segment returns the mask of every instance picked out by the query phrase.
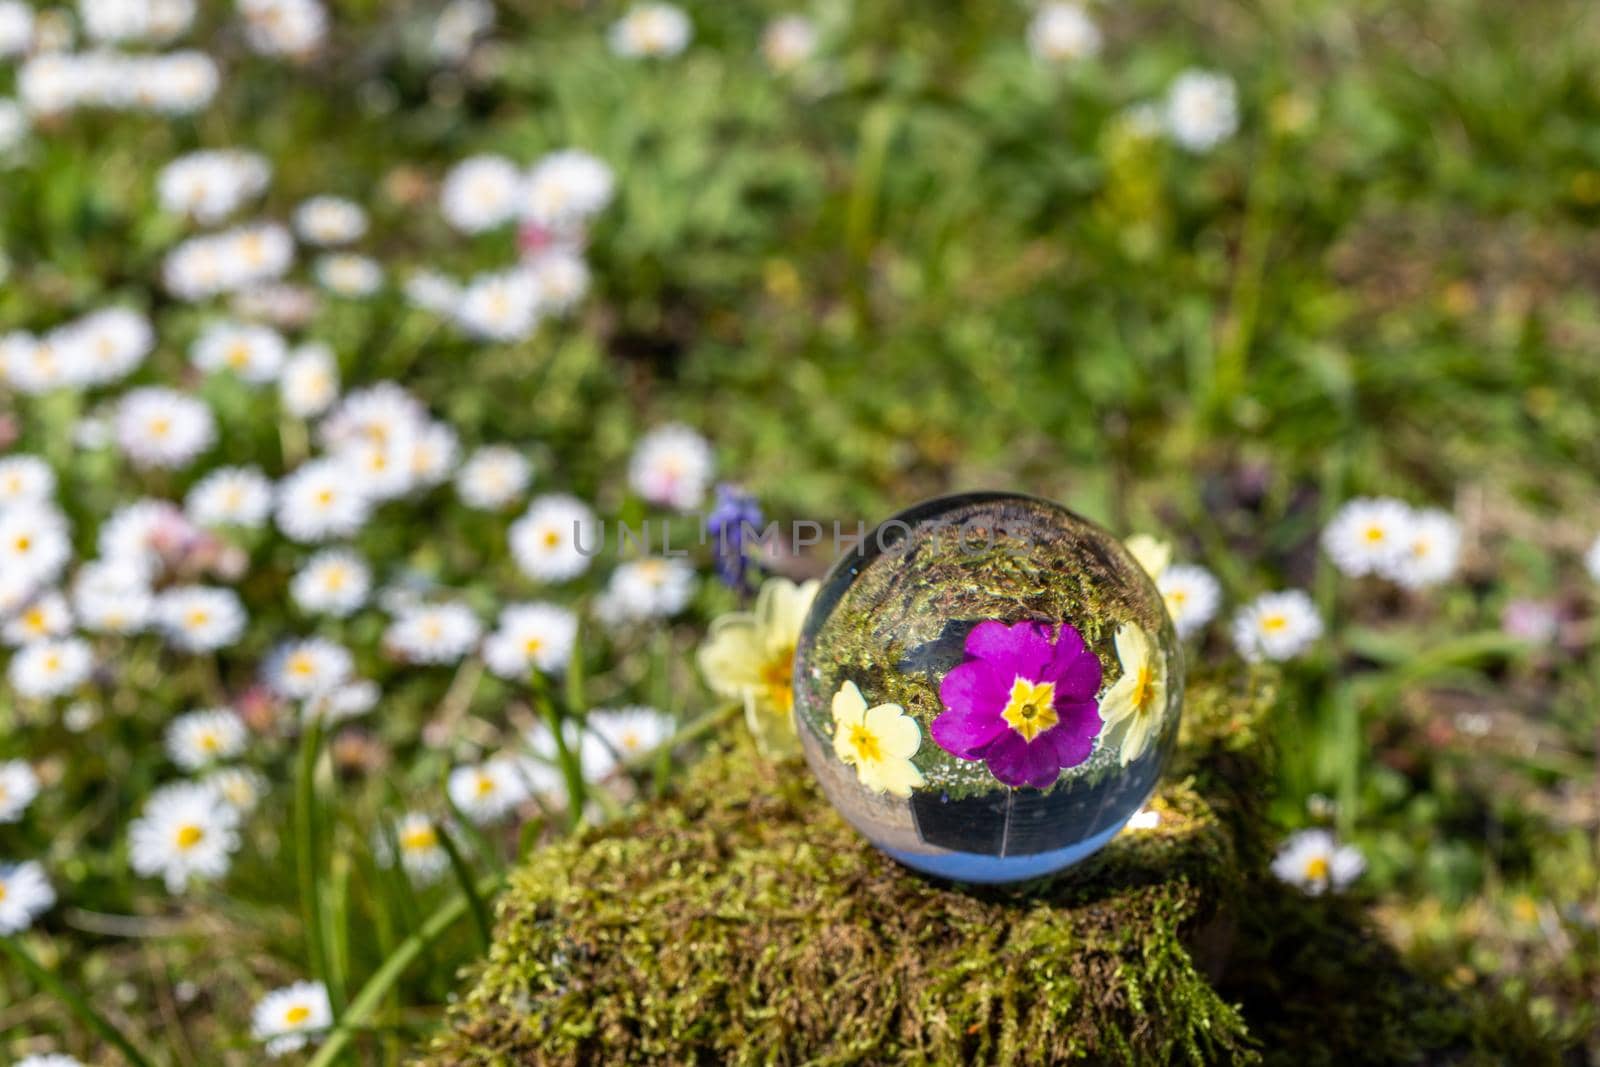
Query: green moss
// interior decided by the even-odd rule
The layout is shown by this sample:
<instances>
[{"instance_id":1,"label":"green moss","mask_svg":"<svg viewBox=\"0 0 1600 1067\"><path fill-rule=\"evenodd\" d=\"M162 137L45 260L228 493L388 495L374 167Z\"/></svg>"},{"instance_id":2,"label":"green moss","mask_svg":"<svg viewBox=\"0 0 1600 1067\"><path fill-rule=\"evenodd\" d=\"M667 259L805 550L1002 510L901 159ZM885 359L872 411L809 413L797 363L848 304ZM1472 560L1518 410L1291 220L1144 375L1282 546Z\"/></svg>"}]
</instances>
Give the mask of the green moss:
<instances>
[{"instance_id":1,"label":"green moss","mask_svg":"<svg viewBox=\"0 0 1600 1067\"><path fill-rule=\"evenodd\" d=\"M530 857L502 898L496 943L426 1062L437 1065L625 1063L1085 1063L1247 1062L1308 1045L1329 1062L1412 1062L1443 1049L1454 1063L1498 1054L1514 1062L1537 1062L1520 1029L1409 972L1347 904L1310 900L1265 879L1259 717L1272 692L1213 684L1196 686L1180 759L1191 777L1165 785L1151 805L1162 814L1156 829L1123 834L1087 864L1050 881L1010 890L964 890L912 876L863 842L821 800L802 764L764 765L742 740L708 753L673 799Z\"/></svg>"}]
</instances>

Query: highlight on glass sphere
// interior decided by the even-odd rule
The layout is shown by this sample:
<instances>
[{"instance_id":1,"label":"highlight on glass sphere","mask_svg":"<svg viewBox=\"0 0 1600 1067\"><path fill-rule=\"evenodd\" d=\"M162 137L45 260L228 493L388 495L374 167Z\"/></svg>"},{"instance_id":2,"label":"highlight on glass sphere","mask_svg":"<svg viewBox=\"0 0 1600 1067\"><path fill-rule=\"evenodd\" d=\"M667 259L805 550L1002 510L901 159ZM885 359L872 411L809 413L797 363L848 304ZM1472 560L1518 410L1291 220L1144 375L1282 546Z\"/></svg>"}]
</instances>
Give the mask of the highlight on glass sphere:
<instances>
[{"instance_id":1,"label":"highlight on glass sphere","mask_svg":"<svg viewBox=\"0 0 1600 1067\"><path fill-rule=\"evenodd\" d=\"M795 717L805 756L829 800L852 825L891 857L920 872L964 882L1001 883L1046 876L1083 860L1107 843L1149 797L1176 741L1184 674L1179 643L1154 582L1114 536L1058 504L1010 493L974 493L927 501L888 519L834 565L809 611L795 655Z\"/></svg>"}]
</instances>

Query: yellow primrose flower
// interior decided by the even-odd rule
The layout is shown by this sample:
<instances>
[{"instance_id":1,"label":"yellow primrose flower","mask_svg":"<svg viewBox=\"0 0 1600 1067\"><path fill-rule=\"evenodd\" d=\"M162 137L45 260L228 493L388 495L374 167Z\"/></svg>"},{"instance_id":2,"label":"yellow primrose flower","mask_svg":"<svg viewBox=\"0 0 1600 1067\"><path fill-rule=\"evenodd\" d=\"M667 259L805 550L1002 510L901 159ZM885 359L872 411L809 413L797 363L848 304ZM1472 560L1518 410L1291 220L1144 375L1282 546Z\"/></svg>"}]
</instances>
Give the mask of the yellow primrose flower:
<instances>
[{"instance_id":1,"label":"yellow primrose flower","mask_svg":"<svg viewBox=\"0 0 1600 1067\"><path fill-rule=\"evenodd\" d=\"M834 751L842 762L855 768L862 784L874 792L909 797L913 788L923 785L926 780L910 760L920 748L921 732L916 721L898 704L882 704L870 708L855 683L846 681L831 700L834 725Z\"/></svg>"},{"instance_id":2,"label":"yellow primrose flower","mask_svg":"<svg viewBox=\"0 0 1600 1067\"><path fill-rule=\"evenodd\" d=\"M1116 634L1115 643L1122 670L1121 676L1100 701L1099 714L1105 725L1104 744L1118 744L1120 764L1126 765L1141 756L1159 735L1165 716L1167 697L1167 683L1165 659L1150 637L1137 625L1129 623L1121 626Z\"/></svg>"},{"instance_id":3,"label":"yellow primrose flower","mask_svg":"<svg viewBox=\"0 0 1600 1067\"><path fill-rule=\"evenodd\" d=\"M820 584L815 580L798 585L783 578L771 578L762 585L753 612L730 613L715 620L696 660L710 688L720 696L743 700L747 723L761 750L768 755L780 755L798 750L798 740L792 719L793 701L792 676L794 655L801 627Z\"/></svg>"},{"instance_id":4,"label":"yellow primrose flower","mask_svg":"<svg viewBox=\"0 0 1600 1067\"><path fill-rule=\"evenodd\" d=\"M1146 534L1137 534L1125 540L1124 545L1153 580L1159 579L1171 561L1172 550L1170 543Z\"/></svg>"}]
</instances>

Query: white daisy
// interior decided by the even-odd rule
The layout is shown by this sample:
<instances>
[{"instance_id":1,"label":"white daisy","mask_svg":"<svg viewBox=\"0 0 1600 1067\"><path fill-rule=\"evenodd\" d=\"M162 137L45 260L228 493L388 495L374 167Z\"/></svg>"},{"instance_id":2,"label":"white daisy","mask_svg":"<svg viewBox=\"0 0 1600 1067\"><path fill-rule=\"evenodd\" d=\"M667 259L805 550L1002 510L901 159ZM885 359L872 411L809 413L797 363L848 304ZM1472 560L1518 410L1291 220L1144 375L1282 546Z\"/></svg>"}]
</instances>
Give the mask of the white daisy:
<instances>
[{"instance_id":1,"label":"white daisy","mask_svg":"<svg viewBox=\"0 0 1600 1067\"><path fill-rule=\"evenodd\" d=\"M166 749L173 762L186 771L197 771L219 761L234 758L243 752L248 738L248 731L242 719L229 708L213 708L182 714L170 723L165 735Z\"/></svg>"},{"instance_id":2,"label":"white daisy","mask_svg":"<svg viewBox=\"0 0 1600 1067\"><path fill-rule=\"evenodd\" d=\"M1241 655L1248 661L1285 661L1297 657L1323 634L1323 624L1310 597L1299 589L1261 595L1239 610L1232 623L1233 640Z\"/></svg>"},{"instance_id":3,"label":"white daisy","mask_svg":"<svg viewBox=\"0 0 1600 1067\"><path fill-rule=\"evenodd\" d=\"M41 640L66 636L72 627L73 617L66 598L60 591L51 589L37 594L13 613L0 629L0 641L13 647L23 646Z\"/></svg>"},{"instance_id":4,"label":"white daisy","mask_svg":"<svg viewBox=\"0 0 1600 1067\"><path fill-rule=\"evenodd\" d=\"M247 619L246 612L237 595L230 589L191 585L168 588L156 597L153 614L155 621L171 644L183 650L193 652L207 652L230 646L242 635Z\"/></svg>"},{"instance_id":5,"label":"white daisy","mask_svg":"<svg viewBox=\"0 0 1600 1067\"><path fill-rule=\"evenodd\" d=\"M160 387L143 387L125 394L117 408L115 419L115 433L119 446L136 466L174 469L185 467L216 441L216 425L210 410L201 400L176 391Z\"/></svg>"},{"instance_id":6,"label":"white daisy","mask_svg":"<svg viewBox=\"0 0 1600 1067\"><path fill-rule=\"evenodd\" d=\"M306 243L317 246L330 247L348 244L361 238L366 232L368 223L364 210L355 202L334 196L317 196L302 202L295 211L293 219L294 229Z\"/></svg>"},{"instance_id":7,"label":"white daisy","mask_svg":"<svg viewBox=\"0 0 1600 1067\"><path fill-rule=\"evenodd\" d=\"M8 672L8 680L19 695L34 699L47 699L60 696L78 687L87 679L94 666L93 656L89 645L81 639L69 637L35 642L22 648L13 655Z\"/></svg>"},{"instance_id":8,"label":"white daisy","mask_svg":"<svg viewBox=\"0 0 1600 1067\"><path fill-rule=\"evenodd\" d=\"M503 342L520 340L530 335L538 325L540 308L538 287L532 275L525 270L515 269L495 273L479 275L469 282L456 309L456 318L461 327L475 336L486 340Z\"/></svg>"},{"instance_id":9,"label":"white daisy","mask_svg":"<svg viewBox=\"0 0 1600 1067\"><path fill-rule=\"evenodd\" d=\"M306 981L275 989L265 994L252 1010L252 1037L263 1044L267 1055L276 1057L300 1050L325 1033L333 1024L331 1003L324 983Z\"/></svg>"},{"instance_id":10,"label":"white daisy","mask_svg":"<svg viewBox=\"0 0 1600 1067\"><path fill-rule=\"evenodd\" d=\"M1166 607L1180 638L1186 638L1198 633L1214 618L1220 605L1220 587L1215 577L1203 567L1189 564L1172 564L1164 570L1156 584L1164 599Z\"/></svg>"},{"instance_id":11,"label":"white daisy","mask_svg":"<svg viewBox=\"0 0 1600 1067\"><path fill-rule=\"evenodd\" d=\"M39 790L39 781L30 764L23 760L0 761L0 824L17 822L36 797Z\"/></svg>"},{"instance_id":12,"label":"white daisy","mask_svg":"<svg viewBox=\"0 0 1600 1067\"><path fill-rule=\"evenodd\" d=\"M0 572L36 587L53 582L59 577L71 557L72 551L65 517L51 505L22 503L0 510Z\"/></svg>"},{"instance_id":13,"label":"white daisy","mask_svg":"<svg viewBox=\"0 0 1600 1067\"><path fill-rule=\"evenodd\" d=\"M207 327L190 348L190 355L193 366L208 373L230 372L243 381L253 384L268 383L277 380L287 356L287 344L280 334L265 326L219 321Z\"/></svg>"},{"instance_id":14,"label":"white daisy","mask_svg":"<svg viewBox=\"0 0 1600 1067\"><path fill-rule=\"evenodd\" d=\"M267 792L268 782L263 774L249 767L230 766L218 768L208 773L202 781L214 790L219 799L237 812L241 818L253 812Z\"/></svg>"},{"instance_id":15,"label":"white daisy","mask_svg":"<svg viewBox=\"0 0 1600 1067\"><path fill-rule=\"evenodd\" d=\"M14 1067L86 1067L79 1060L68 1055L48 1053L27 1056L15 1062Z\"/></svg>"},{"instance_id":16,"label":"white daisy","mask_svg":"<svg viewBox=\"0 0 1600 1067\"><path fill-rule=\"evenodd\" d=\"M141 815L129 824L129 859L135 874L147 877L162 876L169 893L183 893L192 883L214 881L225 876L231 863L231 854L239 847L238 812L230 805L219 802L215 787L199 782L178 782L159 788L148 797Z\"/></svg>"},{"instance_id":17,"label":"white daisy","mask_svg":"<svg viewBox=\"0 0 1600 1067\"><path fill-rule=\"evenodd\" d=\"M1357 498L1346 503L1334 514L1323 531L1321 539L1322 547L1340 572L1351 577L1382 573L1390 569L1394 561L1405 549L1411 534L1412 512L1403 502L1390 498Z\"/></svg>"},{"instance_id":18,"label":"white daisy","mask_svg":"<svg viewBox=\"0 0 1600 1067\"><path fill-rule=\"evenodd\" d=\"M459 284L439 272L424 270L412 271L403 284L403 292L408 302L414 307L437 314L453 314L461 299L462 290Z\"/></svg>"},{"instance_id":19,"label":"white daisy","mask_svg":"<svg viewBox=\"0 0 1600 1067\"><path fill-rule=\"evenodd\" d=\"M578 576L588 569L593 555L599 550L599 528L595 514L581 501L567 494L547 494L535 498L526 513L510 526L508 536L511 550L519 567L529 577L539 581L562 581Z\"/></svg>"},{"instance_id":20,"label":"white daisy","mask_svg":"<svg viewBox=\"0 0 1600 1067\"><path fill-rule=\"evenodd\" d=\"M410 471L413 485L430 488L448 480L456 467L460 452L460 441L453 428L442 422L429 422L420 427L411 444Z\"/></svg>"},{"instance_id":21,"label":"white daisy","mask_svg":"<svg viewBox=\"0 0 1600 1067\"><path fill-rule=\"evenodd\" d=\"M608 205L614 193L615 180L611 167L596 157L579 149L565 149L550 154L537 161L527 177L520 194L520 213L525 219L551 230L561 231L582 225Z\"/></svg>"},{"instance_id":22,"label":"white daisy","mask_svg":"<svg viewBox=\"0 0 1600 1067\"><path fill-rule=\"evenodd\" d=\"M400 613L385 632L385 642L404 658L415 663L441 664L459 661L477 644L482 632L482 625L475 614L463 604L448 602L414 606Z\"/></svg>"},{"instance_id":23,"label":"white daisy","mask_svg":"<svg viewBox=\"0 0 1600 1067\"><path fill-rule=\"evenodd\" d=\"M393 864L394 849L398 849L400 864L414 883L424 886L436 882L449 868L449 857L439 840L439 835L433 821L426 813L413 811L403 814L393 826L393 849L387 836L379 835L376 851L380 861Z\"/></svg>"},{"instance_id":24,"label":"white daisy","mask_svg":"<svg viewBox=\"0 0 1600 1067\"><path fill-rule=\"evenodd\" d=\"M1330 889L1337 891L1342 890L1356 880L1365 869L1365 858L1355 846L1338 845L1332 833L1321 829L1309 829L1294 833L1280 849L1271 865L1273 873L1280 879L1312 895L1319 895Z\"/></svg>"},{"instance_id":25,"label":"white daisy","mask_svg":"<svg viewBox=\"0 0 1600 1067\"><path fill-rule=\"evenodd\" d=\"M272 509L273 484L256 468L219 468L192 487L185 499L185 512L192 521L201 526L234 526L254 529L264 524Z\"/></svg>"},{"instance_id":26,"label":"white daisy","mask_svg":"<svg viewBox=\"0 0 1600 1067\"><path fill-rule=\"evenodd\" d=\"M164 563L164 548L171 540L170 530L187 523L182 513L172 502L146 498L120 507L102 524L97 541L101 557L144 576L147 581L153 578Z\"/></svg>"},{"instance_id":27,"label":"white daisy","mask_svg":"<svg viewBox=\"0 0 1600 1067\"><path fill-rule=\"evenodd\" d=\"M598 709L589 713L586 722L588 729L610 748L623 763L632 763L655 750L672 738L676 725L672 717L652 707L639 705L613 709Z\"/></svg>"},{"instance_id":28,"label":"white daisy","mask_svg":"<svg viewBox=\"0 0 1600 1067\"><path fill-rule=\"evenodd\" d=\"M583 259L573 250L557 247L542 252L525 260L521 268L532 280L536 289L539 306L552 315L562 315L573 309L588 292L590 281L589 269Z\"/></svg>"},{"instance_id":29,"label":"white daisy","mask_svg":"<svg viewBox=\"0 0 1600 1067\"><path fill-rule=\"evenodd\" d=\"M58 330L41 338L22 332L13 332L0 339L0 376L14 391L28 395L38 395L59 389L75 387L84 384L86 377L81 348L74 343L70 331Z\"/></svg>"},{"instance_id":30,"label":"white daisy","mask_svg":"<svg viewBox=\"0 0 1600 1067\"><path fill-rule=\"evenodd\" d=\"M500 755L479 764L462 765L452 770L447 781L447 792L454 807L476 825L485 825L500 820L513 811L528 798L528 788L514 760Z\"/></svg>"},{"instance_id":31,"label":"white daisy","mask_svg":"<svg viewBox=\"0 0 1600 1067\"><path fill-rule=\"evenodd\" d=\"M22 56L32 47L34 39L34 17L32 8L21 0L0 0L0 57L11 58Z\"/></svg>"},{"instance_id":32,"label":"white daisy","mask_svg":"<svg viewBox=\"0 0 1600 1067\"><path fill-rule=\"evenodd\" d=\"M629 481L634 490L651 503L684 511L692 510L702 502L713 473L713 460L710 446L704 437L684 425L670 424L649 432L638 442L629 463Z\"/></svg>"},{"instance_id":33,"label":"white daisy","mask_svg":"<svg viewBox=\"0 0 1600 1067\"><path fill-rule=\"evenodd\" d=\"M86 562L80 567L74 577L71 592L73 609L78 623L84 630L95 633L127 634L137 632L146 626L152 614L154 598L148 583L148 569L141 564L113 558Z\"/></svg>"},{"instance_id":34,"label":"white daisy","mask_svg":"<svg viewBox=\"0 0 1600 1067\"><path fill-rule=\"evenodd\" d=\"M33 861L18 863L0 861L0 935L12 935L28 929L36 919L54 905L56 896L40 864Z\"/></svg>"},{"instance_id":35,"label":"white daisy","mask_svg":"<svg viewBox=\"0 0 1600 1067\"><path fill-rule=\"evenodd\" d=\"M1029 25L1027 35L1029 49L1036 58L1047 63L1056 64L1088 58L1099 53L1102 42L1100 31L1084 9L1074 2L1050 2L1041 6Z\"/></svg>"},{"instance_id":36,"label":"white daisy","mask_svg":"<svg viewBox=\"0 0 1600 1067\"><path fill-rule=\"evenodd\" d=\"M499 510L511 504L525 491L531 480L531 466L521 453L507 446L486 446L473 453L456 473L455 484L459 497L466 506L481 510Z\"/></svg>"},{"instance_id":37,"label":"white daisy","mask_svg":"<svg viewBox=\"0 0 1600 1067\"><path fill-rule=\"evenodd\" d=\"M379 264L369 257L351 253L335 253L322 256L315 262L314 271L318 282L331 292L344 297L352 298L368 296L378 291L383 282L383 271Z\"/></svg>"},{"instance_id":38,"label":"white daisy","mask_svg":"<svg viewBox=\"0 0 1600 1067\"><path fill-rule=\"evenodd\" d=\"M775 19L766 26L761 39L761 53L769 68L780 74L794 71L808 61L817 49L818 35L815 24L804 15L788 14Z\"/></svg>"},{"instance_id":39,"label":"white daisy","mask_svg":"<svg viewBox=\"0 0 1600 1067\"><path fill-rule=\"evenodd\" d=\"M375 708L382 695L380 687L370 680L358 679L335 687L327 692L305 702L302 706L303 717L308 720L319 715L327 722L338 722L364 715Z\"/></svg>"},{"instance_id":40,"label":"white daisy","mask_svg":"<svg viewBox=\"0 0 1600 1067\"><path fill-rule=\"evenodd\" d=\"M154 330L147 316L127 308L111 307L92 312L73 323L69 329L72 342L77 351L83 379L90 384L106 384L121 380L138 367L153 348L155 341Z\"/></svg>"},{"instance_id":41,"label":"white daisy","mask_svg":"<svg viewBox=\"0 0 1600 1067\"><path fill-rule=\"evenodd\" d=\"M279 484L276 521L280 530L291 539L305 544L353 536L367 523L373 501L353 483L347 466L335 460L323 459L306 463Z\"/></svg>"},{"instance_id":42,"label":"white daisy","mask_svg":"<svg viewBox=\"0 0 1600 1067\"><path fill-rule=\"evenodd\" d=\"M516 210L523 177L515 164L501 156L480 155L463 160L455 165L446 176L440 189L440 208L447 222L460 232L472 234L495 228L511 220Z\"/></svg>"},{"instance_id":43,"label":"white daisy","mask_svg":"<svg viewBox=\"0 0 1600 1067\"><path fill-rule=\"evenodd\" d=\"M227 149L199 151L182 156L167 164L157 175L157 193L162 209L171 214L184 215L206 225L220 222L267 188L271 169L264 158L252 152Z\"/></svg>"},{"instance_id":44,"label":"white daisy","mask_svg":"<svg viewBox=\"0 0 1600 1067\"><path fill-rule=\"evenodd\" d=\"M1378 572L1408 589L1421 589L1440 584L1453 576L1458 566L1462 537L1460 525L1449 513L1440 510L1428 509L1412 512L1397 553L1382 565Z\"/></svg>"},{"instance_id":45,"label":"white daisy","mask_svg":"<svg viewBox=\"0 0 1600 1067\"><path fill-rule=\"evenodd\" d=\"M300 418L310 418L321 414L329 408L338 397L339 383L338 368L331 349L321 343L306 343L295 348L284 365L279 382L280 400L286 412Z\"/></svg>"},{"instance_id":46,"label":"white daisy","mask_svg":"<svg viewBox=\"0 0 1600 1067\"><path fill-rule=\"evenodd\" d=\"M0 511L22 504L41 505L49 504L53 498L56 486L55 474L49 464L37 456L20 454L0 458Z\"/></svg>"},{"instance_id":47,"label":"white daisy","mask_svg":"<svg viewBox=\"0 0 1600 1067\"><path fill-rule=\"evenodd\" d=\"M628 58L653 57L670 57L680 54L687 46L692 35L692 27L686 14L675 5L659 2L647 2L634 5L625 15L611 26L608 37L612 51L620 56Z\"/></svg>"},{"instance_id":48,"label":"white daisy","mask_svg":"<svg viewBox=\"0 0 1600 1067\"><path fill-rule=\"evenodd\" d=\"M265 681L269 689L282 698L292 700L307 700L328 692L347 681L354 670L353 656L346 648L326 639L314 637L290 642L279 647L267 660L264 666Z\"/></svg>"},{"instance_id":49,"label":"white daisy","mask_svg":"<svg viewBox=\"0 0 1600 1067\"><path fill-rule=\"evenodd\" d=\"M1196 152L1207 151L1235 134L1239 123L1237 93L1232 79L1223 74L1200 70L1188 70L1181 73L1170 86L1165 105L1166 127L1172 139L1185 149Z\"/></svg>"},{"instance_id":50,"label":"white daisy","mask_svg":"<svg viewBox=\"0 0 1600 1067\"><path fill-rule=\"evenodd\" d=\"M485 662L491 671L504 678L524 678L535 668L549 674L562 672L571 659L577 635L578 620L571 611L551 603L531 602L508 605L501 613L496 630L485 639L483 653Z\"/></svg>"},{"instance_id":51,"label":"white daisy","mask_svg":"<svg viewBox=\"0 0 1600 1067\"><path fill-rule=\"evenodd\" d=\"M609 625L618 625L670 617L685 609L694 590L694 569L682 559L647 558L622 563L613 573L604 592L595 604L598 618Z\"/></svg>"},{"instance_id":52,"label":"white daisy","mask_svg":"<svg viewBox=\"0 0 1600 1067\"><path fill-rule=\"evenodd\" d=\"M245 38L251 49L263 55L302 58L315 53L320 47L327 33L328 19L326 10L318 0L237 0L238 9L245 22Z\"/></svg>"},{"instance_id":53,"label":"white daisy","mask_svg":"<svg viewBox=\"0 0 1600 1067\"><path fill-rule=\"evenodd\" d=\"M290 582L290 595L300 609L309 614L325 614L339 619L350 615L365 602L371 587L371 573L362 558L352 551L335 549L320 552L308 559Z\"/></svg>"}]
</instances>

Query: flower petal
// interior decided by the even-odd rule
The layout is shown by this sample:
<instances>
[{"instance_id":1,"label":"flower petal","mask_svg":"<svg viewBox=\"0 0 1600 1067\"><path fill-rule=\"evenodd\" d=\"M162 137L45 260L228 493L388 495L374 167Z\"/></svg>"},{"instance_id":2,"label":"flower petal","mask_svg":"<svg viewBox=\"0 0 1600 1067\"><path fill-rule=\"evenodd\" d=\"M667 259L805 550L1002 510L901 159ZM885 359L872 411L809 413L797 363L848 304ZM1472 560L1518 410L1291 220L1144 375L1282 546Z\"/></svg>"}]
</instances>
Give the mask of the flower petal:
<instances>
[{"instance_id":1,"label":"flower petal","mask_svg":"<svg viewBox=\"0 0 1600 1067\"><path fill-rule=\"evenodd\" d=\"M899 704L884 704L873 707L866 712L865 721L866 728L876 736L888 756L900 760L907 760L917 752L921 741L921 731L916 721L904 712Z\"/></svg>"},{"instance_id":2,"label":"flower petal","mask_svg":"<svg viewBox=\"0 0 1600 1067\"><path fill-rule=\"evenodd\" d=\"M1046 680L1055 681L1059 706L1062 699L1077 700L1092 698L1099 688L1102 677L1101 665L1097 657L1089 650L1080 633L1071 624L1063 623L1047 669Z\"/></svg>"},{"instance_id":3,"label":"flower petal","mask_svg":"<svg viewBox=\"0 0 1600 1067\"><path fill-rule=\"evenodd\" d=\"M992 774L1004 784L1015 787L1028 786L1045 789L1057 779L1060 770L1056 753L1051 746L1042 740L1051 732L1049 730L1033 743L1026 742L1019 733L1009 732L998 740L986 753L985 760Z\"/></svg>"},{"instance_id":4,"label":"flower petal","mask_svg":"<svg viewBox=\"0 0 1600 1067\"><path fill-rule=\"evenodd\" d=\"M965 712L980 712L996 716L1004 709L1014 677L1001 674L984 660L970 660L947 673L940 686L940 700L949 710Z\"/></svg>"},{"instance_id":5,"label":"flower petal","mask_svg":"<svg viewBox=\"0 0 1600 1067\"><path fill-rule=\"evenodd\" d=\"M995 619L978 624L968 635L964 648L968 655L989 662L998 674L1004 675L1007 682L1019 675L1032 680L1039 680L1052 655L1047 629L1039 623L1025 621L1009 626Z\"/></svg>"},{"instance_id":6,"label":"flower petal","mask_svg":"<svg viewBox=\"0 0 1600 1067\"><path fill-rule=\"evenodd\" d=\"M1093 750L1094 741L1100 730L1101 724L1096 707L1092 702L1073 702L1063 707L1059 701L1057 707L1062 721L1036 738L1036 745L1048 746L1057 761L1058 768L1074 767L1088 759Z\"/></svg>"},{"instance_id":7,"label":"flower petal","mask_svg":"<svg viewBox=\"0 0 1600 1067\"><path fill-rule=\"evenodd\" d=\"M937 717L930 726L930 734L939 746L961 759L974 760L983 758L988 747L1010 730L997 711L987 712L971 710L949 710Z\"/></svg>"}]
</instances>

